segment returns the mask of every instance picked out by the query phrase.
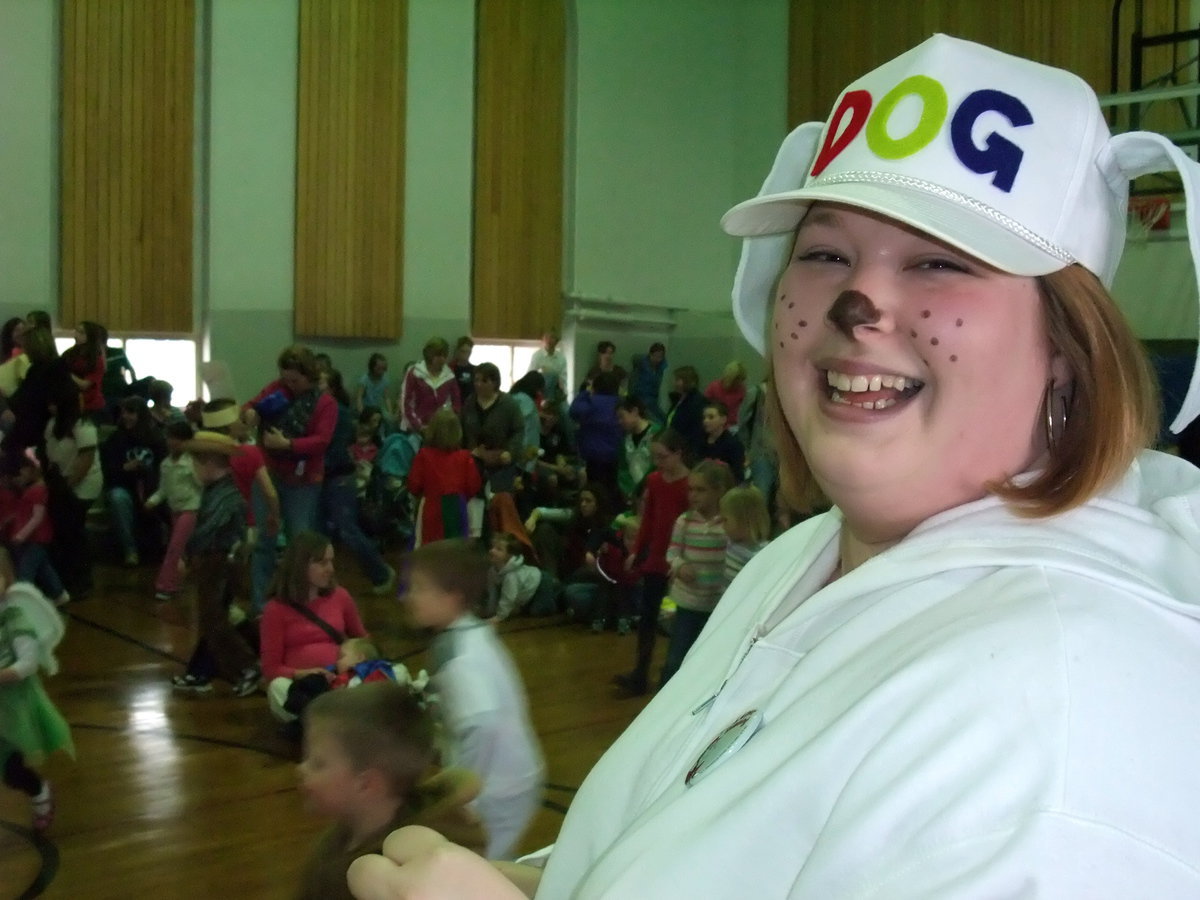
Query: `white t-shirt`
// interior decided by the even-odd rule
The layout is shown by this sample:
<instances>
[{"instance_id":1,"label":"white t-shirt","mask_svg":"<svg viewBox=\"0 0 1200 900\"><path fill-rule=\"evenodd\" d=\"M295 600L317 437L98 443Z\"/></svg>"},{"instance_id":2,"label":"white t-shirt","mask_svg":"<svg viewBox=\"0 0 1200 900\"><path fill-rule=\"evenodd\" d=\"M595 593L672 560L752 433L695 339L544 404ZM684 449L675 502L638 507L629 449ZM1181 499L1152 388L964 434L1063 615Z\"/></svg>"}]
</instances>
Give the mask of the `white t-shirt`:
<instances>
[{"instance_id":1,"label":"white t-shirt","mask_svg":"<svg viewBox=\"0 0 1200 900\"><path fill-rule=\"evenodd\" d=\"M103 479L98 449L97 429L91 422L81 418L75 425L71 434L60 440L54 436L55 419L51 418L45 429L46 454L49 461L57 465L64 476L68 475L81 451L91 448L93 451L91 464L83 479L73 487L75 495L82 500L94 500L100 496L103 486Z\"/></svg>"},{"instance_id":2,"label":"white t-shirt","mask_svg":"<svg viewBox=\"0 0 1200 900\"><path fill-rule=\"evenodd\" d=\"M443 721L449 733L454 764L475 771L482 779L481 799L508 798L542 790L545 766L528 714L528 703L519 673L492 626L470 615L459 620L438 638L434 651L438 667L430 682L437 695Z\"/></svg>"}]
</instances>

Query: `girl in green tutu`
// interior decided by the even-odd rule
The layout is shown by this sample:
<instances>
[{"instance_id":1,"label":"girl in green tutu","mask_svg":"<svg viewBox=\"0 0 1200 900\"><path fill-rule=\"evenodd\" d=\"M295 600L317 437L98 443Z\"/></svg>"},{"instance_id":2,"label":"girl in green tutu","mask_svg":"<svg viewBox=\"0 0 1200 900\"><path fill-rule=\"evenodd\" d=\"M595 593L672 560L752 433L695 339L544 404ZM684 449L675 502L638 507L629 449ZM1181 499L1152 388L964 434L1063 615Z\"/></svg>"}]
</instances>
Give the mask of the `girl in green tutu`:
<instances>
[{"instance_id":1,"label":"girl in green tutu","mask_svg":"<svg viewBox=\"0 0 1200 900\"><path fill-rule=\"evenodd\" d=\"M74 749L68 724L44 691L38 672L54 675L58 667L53 652L64 632L64 623L55 609L31 583L15 582L13 564L7 550L0 548L0 758L4 784L29 795L32 805L32 825L37 832L47 829L53 820L54 800L51 784L29 766L56 750L63 750L73 756Z\"/></svg>"}]
</instances>

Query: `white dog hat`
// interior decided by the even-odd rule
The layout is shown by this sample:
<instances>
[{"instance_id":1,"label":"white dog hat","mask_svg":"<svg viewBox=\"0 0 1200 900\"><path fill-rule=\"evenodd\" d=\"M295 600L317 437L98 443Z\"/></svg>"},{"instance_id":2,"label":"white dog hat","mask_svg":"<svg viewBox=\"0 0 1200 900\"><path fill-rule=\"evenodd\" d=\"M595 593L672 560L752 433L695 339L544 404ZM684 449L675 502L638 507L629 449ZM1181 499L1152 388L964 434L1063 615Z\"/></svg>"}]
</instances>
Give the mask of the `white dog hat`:
<instances>
[{"instance_id":1,"label":"white dog hat","mask_svg":"<svg viewBox=\"0 0 1200 900\"><path fill-rule=\"evenodd\" d=\"M721 220L726 232L745 238L733 290L734 314L743 335L764 353L770 297L793 242L793 233L812 201L831 201L871 210L911 225L1006 272L1026 276L1045 275L1079 262L1110 286L1124 246L1129 180L1152 172L1179 170L1185 189L1189 243L1200 273L1200 248L1196 218L1200 195L1200 166L1162 135L1143 131L1111 136L1092 88L1071 73L948 36L938 35L860 78L843 91L827 123L805 123L786 137L759 195L730 209ZM1177 432L1200 413L1200 371L1197 367L1182 408L1171 427Z\"/></svg>"}]
</instances>

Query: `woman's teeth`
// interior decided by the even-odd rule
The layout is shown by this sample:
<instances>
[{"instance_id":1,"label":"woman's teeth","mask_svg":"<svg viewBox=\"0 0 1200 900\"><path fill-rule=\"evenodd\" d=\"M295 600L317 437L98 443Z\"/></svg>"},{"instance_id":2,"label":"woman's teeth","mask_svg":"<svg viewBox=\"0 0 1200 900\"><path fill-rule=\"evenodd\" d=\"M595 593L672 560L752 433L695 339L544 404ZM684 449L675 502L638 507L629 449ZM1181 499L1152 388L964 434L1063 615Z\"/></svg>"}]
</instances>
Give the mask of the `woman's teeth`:
<instances>
[{"instance_id":1,"label":"woman's teeth","mask_svg":"<svg viewBox=\"0 0 1200 900\"><path fill-rule=\"evenodd\" d=\"M915 394L923 386L923 382L913 378L888 374L864 375L850 375L832 370L827 370L827 384L831 388L830 399L835 403L857 407L869 410L881 410L894 406L901 399ZM865 393L875 393L887 390L891 395L886 397L867 399L851 399L849 395Z\"/></svg>"},{"instance_id":2,"label":"woman's teeth","mask_svg":"<svg viewBox=\"0 0 1200 900\"><path fill-rule=\"evenodd\" d=\"M889 374L867 376L863 375L852 376L832 370L827 370L827 384L838 391L845 392L857 392L878 391L882 389L891 389L902 392L909 388L920 387L922 383L918 380Z\"/></svg>"}]
</instances>

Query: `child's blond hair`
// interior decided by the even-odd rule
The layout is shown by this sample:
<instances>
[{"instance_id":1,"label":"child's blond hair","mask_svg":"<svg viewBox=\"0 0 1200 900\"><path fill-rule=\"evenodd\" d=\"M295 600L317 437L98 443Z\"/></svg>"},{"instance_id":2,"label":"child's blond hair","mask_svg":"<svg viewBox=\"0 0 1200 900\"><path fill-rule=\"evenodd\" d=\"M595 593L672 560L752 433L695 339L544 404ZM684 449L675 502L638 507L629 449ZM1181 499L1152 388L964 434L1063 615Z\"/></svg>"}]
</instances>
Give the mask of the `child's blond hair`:
<instances>
[{"instance_id":1,"label":"child's blond hair","mask_svg":"<svg viewBox=\"0 0 1200 900\"><path fill-rule=\"evenodd\" d=\"M306 729L321 728L339 742L356 773L375 768L385 776L391 795L406 802L411 801L416 787L434 760L434 728L431 718L408 688L392 682L364 683L353 690L331 691L316 697L305 709L304 718Z\"/></svg>"},{"instance_id":2,"label":"child's blond hair","mask_svg":"<svg viewBox=\"0 0 1200 900\"><path fill-rule=\"evenodd\" d=\"M460 418L453 410L444 408L438 410L431 418L424 431L424 442L426 446L446 451L462 449L462 428Z\"/></svg>"},{"instance_id":3,"label":"child's blond hair","mask_svg":"<svg viewBox=\"0 0 1200 900\"><path fill-rule=\"evenodd\" d=\"M340 648L349 650L360 655L367 660L379 659L380 658L378 649L375 644L366 638L360 637L347 638L342 644Z\"/></svg>"},{"instance_id":4,"label":"child's blond hair","mask_svg":"<svg viewBox=\"0 0 1200 900\"><path fill-rule=\"evenodd\" d=\"M703 459L691 469L690 475L701 477L709 487L717 488L723 496L735 485L735 480L730 468L727 464L720 460Z\"/></svg>"},{"instance_id":5,"label":"child's blond hair","mask_svg":"<svg viewBox=\"0 0 1200 900\"><path fill-rule=\"evenodd\" d=\"M751 543L756 544L768 540L770 535L770 517L766 501L761 492L754 486L734 487L725 493L720 502L720 511L725 520L745 530Z\"/></svg>"}]
</instances>

